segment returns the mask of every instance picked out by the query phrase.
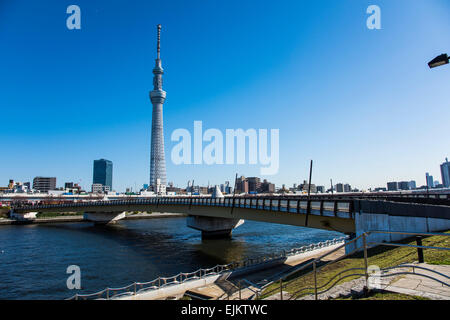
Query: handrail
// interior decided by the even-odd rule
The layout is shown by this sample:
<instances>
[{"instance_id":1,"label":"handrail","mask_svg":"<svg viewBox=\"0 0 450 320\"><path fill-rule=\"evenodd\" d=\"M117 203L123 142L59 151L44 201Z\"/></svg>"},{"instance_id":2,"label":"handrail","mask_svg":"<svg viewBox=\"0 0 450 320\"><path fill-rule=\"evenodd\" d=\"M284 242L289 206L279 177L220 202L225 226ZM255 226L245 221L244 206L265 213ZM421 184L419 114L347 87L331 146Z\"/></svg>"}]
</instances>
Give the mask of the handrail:
<instances>
[{"instance_id":1,"label":"handrail","mask_svg":"<svg viewBox=\"0 0 450 320\"><path fill-rule=\"evenodd\" d=\"M348 211L353 213L352 202L362 200L372 200L402 202L437 205L450 205L450 194L444 193L426 194L414 193L408 194L402 193L398 194L394 193L379 193L375 194L355 193L353 194L337 194L333 195L325 194L321 194L311 195L309 200L307 195L279 195L275 194L241 195L227 195L218 202L220 203L212 203L211 199L218 200L210 195L172 196L145 196L127 197L123 199L109 200L104 201L97 197L85 197L80 199L59 197L53 197L46 199L38 200L44 202L64 201L63 205L67 207L73 207L75 203L79 207L85 206L86 203L96 204L98 205L107 203L110 204L114 203L126 205L131 204L154 204L161 200L165 204L186 204L186 202L192 203L193 199L202 200L207 200L204 204L197 201L196 205L211 205L224 206L223 199L230 200L235 199L238 203L238 207L242 207L240 200L253 199L257 200L256 207L259 207L259 200L301 201L306 202L305 211L312 202L319 202L350 203ZM25 210L32 210L38 208L55 208L55 204L32 203L30 206L27 202L24 206L24 201L30 201L29 196L22 199L15 199L10 201L12 209ZM230 202L227 207L234 207ZM264 210L265 204L263 202L262 209ZM281 207L286 208L285 203ZM320 207L315 209L322 211ZM190 200L185 202L182 200Z\"/></svg>"},{"instance_id":2,"label":"handrail","mask_svg":"<svg viewBox=\"0 0 450 320\"><path fill-rule=\"evenodd\" d=\"M395 276L400 275L410 275L421 276L432 280L440 283L443 285L450 287L450 284L425 274L403 271L405 272L398 272L394 273L377 275L376 277L382 278ZM401 268L413 268L425 270L430 272L435 273L448 279L450 279L449 277L441 273L431 269L419 266L413 265L409 265L399 264L401 265L379 269L382 271L391 270ZM343 279L354 276L365 276L365 274L360 274L354 273L341 278L337 281L333 283L334 284L327 289L316 293L318 294L322 294L328 291L334 287L337 283ZM307 290L316 290L312 287L306 287L308 288L303 288L295 292L290 296L289 300L297 298L300 294L300 292ZM359 269L364 270L363 268L349 268L338 273L341 274L351 270ZM315 289L323 288L329 284L332 280L337 277L334 277L324 285Z\"/></svg>"},{"instance_id":3,"label":"handrail","mask_svg":"<svg viewBox=\"0 0 450 320\"><path fill-rule=\"evenodd\" d=\"M190 273L180 273L174 276L168 277L158 277L157 279L147 282L133 282L135 283L123 287L115 288L106 288L103 290L90 294L77 294L67 299L70 300L81 298L98 297L106 293L108 299L110 299L109 294L111 291L113 292L127 289L134 286L134 292L125 292L120 295L130 294L130 293L135 295L140 292L145 291L159 289L168 285L183 283L189 281L196 279L200 279L206 276L215 275L250 266L266 263L298 254L299 253L309 252L314 250L331 246L343 242L346 237L341 237L325 241L292 249L288 251L284 250L279 253L269 255L256 258L250 258L237 262L233 262L223 265L217 265L211 268L202 268ZM138 291L136 286L142 286ZM112 296L117 297L118 293ZM192 277L185 275L195 275ZM178 277L181 281L177 281Z\"/></svg>"},{"instance_id":4,"label":"handrail","mask_svg":"<svg viewBox=\"0 0 450 320\"><path fill-rule=\"evenodd\" d=\"M368 231L337 248L290 272L279 279L271 281L263 286L260 291L261 292L269 286L277 282L280 282L280 288L275 288L263 294L268 295L279 290L282 292L283 287L287 287L289 283L281 284L283 280L293 274L301 271L313 265L314 269L306 273L302 277L306 276L314 272L315 278L317 271L350 255L357 251L363 249L365 254L364 255L365 265L367 269L367 247L369 244L384 245L402 247L409 247L421 249L450 250L450 248L444 247L425 246L419 245L418 246L393 243L368 242L366 239L370 234L380 233L393 234L420 235L421 236L445 236L450 237L449 233L424 232L420 233L395 231ZM315 298L317 299L317 295L326 292L332 288L343 279L353 276L365 276L366 280L366 288L368 285L368 271L363 268L350 268L340 272L329 279L327 283L317 288L317 283L312 289L311 287L303 288L293 293L289 299L292 299L298 297L300 292L314 289ZM356 241L361 238L363 238L363 245L357 247L351 252L331 261L328 262L316 268L316 264L323 258L332 253ZM339 275L348 271L359 269L365 270L365 274L351 274L341 278L324 291L319 292L317 290L325 287ZM450 277L436 271L424 267L411 265L401 265L382 269L380 270L383 271L403 267L410 267L427 270L450 279ZM450 285L437 279L426 275L406 272L407 273L395 273L398 274L413 274L423 276L449 286ZM382 275L381 277L393 276L394 274L389 275Z\"/></svg>"},{"instance_id":5,"label":"handrail","mask_svg":"<svg viewBox=\"0 0 450 320\"><path fill-rule=\"evenodd\" d=\"M353 274L347 275L334 282L333 285L328 288L328 289L318 292L315 293L316 295L324 293L328 291L332 288L343 279L355 276L364 276L364 274L358 274L357 273ZM310 290L315 290L315 291L320 288L316 287L318 288L310 287L312 288L308 287L295 292L289 299L290 300L292 300L295 296L295 298L299 296L299 294L301 291ZM352 270L350 269L346 270L343 271L345 271Z\"/></svg>"},{"instance_id":6,"label":"handrail","mask_svg":"<svg viewBox=\"0 0 450 320\"><path fill-rule=\"evenodd\" d=\"M306 264L303 265L298 268L295 268L291 271L284 275L279 279L271 281L261 287L261 291L268 287L274 283L280 280L284 280L293 274L297 273L304 270L309 267L316 263L325 257L345 247L363 237L363 235L361 235L330 251L319 257L314 259ZM332 261L336 262L343 259L348 256L356 252L359 249L357 248L352 251L348 253L343 256ZM276 288L266 293L267 295L274 292L279 290ZM313 273L313 269L305 274L303 276ZM285 287L289 284L285 283L281 287ZM316 271L324 267L325 266L320 266Z\"/></svg>"}]
</instances>

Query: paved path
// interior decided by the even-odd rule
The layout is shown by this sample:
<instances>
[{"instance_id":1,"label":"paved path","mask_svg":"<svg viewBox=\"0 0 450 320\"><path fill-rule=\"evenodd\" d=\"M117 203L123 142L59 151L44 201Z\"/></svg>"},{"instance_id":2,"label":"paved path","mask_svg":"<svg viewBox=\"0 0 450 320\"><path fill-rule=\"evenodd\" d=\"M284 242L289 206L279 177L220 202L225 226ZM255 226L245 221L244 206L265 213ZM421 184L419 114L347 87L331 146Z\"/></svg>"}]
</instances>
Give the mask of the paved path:
<instances>
[{"instance_id":1,"label":"paved path","mask_svg":"<svg viewBox=\"0 0 450 320\"><path fill-rule=\"evenodd\" d=\"M275 279L277 279L282 275L287 273L293 269L311 261L311 259L319 257L339 246L340 244L304 253L291 257L287 262L262 270L245 274L241 276L230 279L221 279L215 283L199 288L190 291L211 297L211 299L222 300L228 299L233 300L239 299L239 281L241 284L241 300L248 299L254 295L257 290L257 288ZM343 248L335 252L324 258L323 261L327 261L337 259L345 254L344 248ZM251 282L242 281L245 279Z\"/></svg>"},{"instance_id":2,"label":"paved path","mask_svg":"<svg viewBox=\"0 0 450 320\"><path fill-rule=\"evenodd\" d=\"M450 265L431 265L424 263L419 264L413 264L419 267L423 267L443 274L444 276L435 273L431 271L425 270L418 268L408 268L408 271L416 273L418 275L412 275L410 274L398 277L383 286L383 290L399 293L424 297L434 300L450 300L450 275ZM419 274L429 276L448 284L449 285L445 285L436 281L419 275Z\"/></svg>"},{"instance_id":3,"label":"paved path","mask_svg":"<svg viewBox=\"0 0 450 320\"><path fill-rule=\"evenodd\" d=\"M427 298L433 300L450 300L450 287L439 282L419 275L427 275L450 285L450 265L431 265L424 263L408 264L429 269L431 269L444 275L439 275L431 271L425 270L418 268L405 267L388 270L381 273L382 277L378 279L375 277L371 279L379 280L379 289L390 292L416 296ZM318 295L318 300L334 299L340 297L348 297L352 295L362 295L365 284L365 278L363 277L335 286L325 293ZM315 300L314 295L306 295L298 300ZM416 274L396 275L393 274L403 272L413 272ZM279 294L268 298L279 300Z\"/></svg>"}]
</instances>

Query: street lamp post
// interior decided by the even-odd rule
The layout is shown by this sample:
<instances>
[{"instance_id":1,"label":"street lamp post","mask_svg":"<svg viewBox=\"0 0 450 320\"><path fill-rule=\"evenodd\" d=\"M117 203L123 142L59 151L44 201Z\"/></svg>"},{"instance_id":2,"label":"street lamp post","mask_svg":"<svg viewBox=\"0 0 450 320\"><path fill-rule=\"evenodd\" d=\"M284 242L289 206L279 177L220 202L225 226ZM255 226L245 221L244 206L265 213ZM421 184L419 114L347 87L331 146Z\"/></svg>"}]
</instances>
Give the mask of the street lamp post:
<instances>
[{"instance_id":1,"label":"street lamp post","mask_svg":"<svg viewBox=\"0 0 450 320\"><path fill-rule=\"evenodd\" d=\"M441 54L429 62L428 65L431 68L433 68L441 66L447 64L449 64L449 56L446 54Z\"/></svg>"}]
</instances>

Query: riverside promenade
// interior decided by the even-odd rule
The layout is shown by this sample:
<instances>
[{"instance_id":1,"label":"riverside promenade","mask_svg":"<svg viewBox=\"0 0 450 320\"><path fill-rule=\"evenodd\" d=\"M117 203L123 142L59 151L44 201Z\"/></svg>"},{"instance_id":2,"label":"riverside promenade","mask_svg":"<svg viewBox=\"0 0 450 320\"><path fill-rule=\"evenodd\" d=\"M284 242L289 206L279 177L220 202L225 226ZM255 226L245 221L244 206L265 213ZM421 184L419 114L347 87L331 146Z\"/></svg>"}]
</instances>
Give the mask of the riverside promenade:
<instances>
[{"instance_id":1,"label":"riverside promenade","mask_svg":"<svg viewBox=\"0 0 450 320\"><path fill-rule=\"evenodd\" d=\"M227 277L220 279L214 283L201 287L195 289L189 290L188 294L194 296L199 296L214 300L244 300L249 299L254 295L258 288L278 278L284 274L308 262L312 259L317 258L337 248L341 244L338 244L327 247L321 248L289 257L285 262L257 270L234 275L232 273ZM323 258L323 262L330 261L341 257L345 255L345 249L343 248ZM176 296L176 298L182 298L183 294Z\"/></svg>"},{"instance_id":2,"label":"riverside promenade","mask_svg":"<svg viewBox=\"0 0 450 320\"><path fill-rule=\"evenodd\" d=\"M142 283L138 282L119 288L108 288L92 294L77 294L69 299L79 300L92 299L145 300L165 300L180 299L185 295L201 296L205 299L236 299L240 291L242 299L250 298L255 292L254 288L261 285L275 277L278 277L303 263L322 255L341 246L344 242L344 237L313 244L290 250L237 262L233 262L227 265L219 265L211 268L201 269L188 273L183 273L170 277L160 277L152 281ZM333 253L333 257L339 257L345 253L340 251ZM238 285L243 287L239 291ZM256 284L247 279L252 279Z\"/></svg>"}]
</instances>

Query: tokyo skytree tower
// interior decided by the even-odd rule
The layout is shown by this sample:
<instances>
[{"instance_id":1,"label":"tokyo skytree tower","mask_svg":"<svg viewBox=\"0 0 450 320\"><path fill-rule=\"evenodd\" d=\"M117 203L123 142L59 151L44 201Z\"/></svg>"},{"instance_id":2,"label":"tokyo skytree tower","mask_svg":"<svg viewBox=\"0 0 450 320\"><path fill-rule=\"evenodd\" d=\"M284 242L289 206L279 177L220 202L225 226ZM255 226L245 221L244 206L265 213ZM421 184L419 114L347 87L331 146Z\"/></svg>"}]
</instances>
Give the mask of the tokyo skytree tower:
<instances>
[{"instance_id":1,"label":"tokyo skytree tower","mask_svg":"<svg viewBox=\"0 0 450 320\"><path fill-rule=\"evenodd\" d=\"M166 97L166 93L162 88L162 82L163 69L161 65L160 52L160 38L161 26L160 23L157 27L157 57L153 73L154 74L153 83L154 88L150 93L150 99L153 105L152 121L151 144L150 180L150 185L156 187L158 178L160 180L161 185L166 185L166 171L164 147L163 122L163 105Z\"/></svg>"}]
</instances>

